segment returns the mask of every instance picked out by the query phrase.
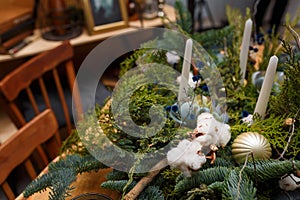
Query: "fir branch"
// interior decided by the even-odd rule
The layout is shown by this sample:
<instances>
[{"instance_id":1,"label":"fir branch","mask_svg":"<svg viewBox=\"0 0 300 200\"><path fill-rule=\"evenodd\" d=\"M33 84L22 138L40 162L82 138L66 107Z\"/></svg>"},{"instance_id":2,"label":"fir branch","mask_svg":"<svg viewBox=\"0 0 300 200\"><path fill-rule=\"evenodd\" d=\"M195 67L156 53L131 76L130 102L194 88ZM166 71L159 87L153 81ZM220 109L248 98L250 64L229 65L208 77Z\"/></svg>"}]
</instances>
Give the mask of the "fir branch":
<instances>
[{"instance_id":1,"label":"fir branch","mask_svg":"<svg viewBox=\"0 0 300 200\"><path fill-rule=\"evenodd\" d=\"M176 9L176 17L177 23L185 32L190 33L192 32L192 18L190 13L180 0L176 0L174 5L175 11Z\"/></svg>"},{"instance_id":2,"label":"fir branch","mask_svg":"<svg viewBox=\"0 0 300 200\"><path fill-rule=\"evenodd\" d=\"M183 178L185 179L179 181L175 186L175 192L182 192L187 191L193 188L198 187L199 187L200 184L204 184L209 185L217 181L222 181L224 180L224 176L229 173L230 170L226 167L213 167L215 168L211 168L203 170L202 170L196 173L191 177L187 178Z\"/></svg>"},{"instance_id":3,"label":"fir branch","mask_svg":"<svg viewBox=\"0 0 300 200\"><path fill-rule=\"evenodd\" d=\"M149 186L139 195L138 199L141 200L163 200L165 199L162 192L159 188L160 187L154 186Z\"/></svg>"},{"instance_id":4,"label":"fir branch","mask_svg":"<svg viewBox=\"0 0 300 200\"><path fill-rule=\"evenodd\" d=\"M36 179L27 186L24 191L24 196L28 197L37 192L45 190L46 188L50 188L52 190L49 194L49 199L54 200L59 199L57 200L63 199L69 195L69 193L73 188L70 187L71 183L75 181L78 174L95 170L95 171L107 167L97 160L91 155L82 156L75 154L73 155L67 155L66 158L60 160L56 162L50 163L48 167L48 173L44 174Z\"/></svg>"},{"instance_id":5,"label":"fir branch","mask_svg":"<svg viewBox=\"0 0 300 200\"><path fill-rule=\"evenodd\" d=\"M237 186L237 199L239 199L240 193L240 189L243 177L242 174L243 176L243 172L247 164L248 160L248 158L250 155L251 154L252 154L252 160L253 158L253 153L249 153L249 154L247 154L244 164L239 173L239 178ZM254 162L254 171L256 171L256 166Z\"/></svg>"},{"instance_id":6,"label":"fir branch","mask_svg":"<svg viewBox=\"0 0 300 200\"><path fill-rule=\"evenodd\" d=\"M70 193L74 188L75 187L70 187L71 183L75 181L76 179L76 172L73 170L71 170L67 171L63 170L63 173L59 173L59 176L54 177L53 182L52 180L52 185L50 188L51 190L49 194L49 200L65 200L69 195L70 197ZM57 179L58 178L60 179Z\"/></svg>"},{"instance_id":7,"label":"fir branch","mask_svg":"<svg viewBox=\"0 0 300 200\"><path fill-rule=\"evenodd\" d=\"M224 182L217 181L213 183L209 185L208 184L208 188L209 188L214 191L217 192L222 192L222 191L224 187Z\"/></svg>"},{"instance_id":8,"label":"fir branch","mask_svg":"<svg viewBox=\"0 0 300 200\"><path fill-rule=\"evenodd\" d=\"M300 168L300 161L296 161L293 163L292 161L284 160L286 161L272 160L264 160L259 161L255 161L256 171L254 168L254 163L250 163L246 166L245 171L249 176L254 177L254 173L257 177L259 182L263 182L271 179L278 178L282 177L284 174L293 172L294 168L294 167L299 168Z\"/></svg>"},{"instance_id":9,"label":"fir branch","mask_svg":"<svg viewBox=\"0 0 300 200\"><path fill-rule=\"evenodd\" d=\"M76 173L74 170L70 169L70 170L61 169L54 172L46 174L34 180L28 185L24 191L24 197L28 198L28 197L37 192L39 192L45 190L46 188L50 188L51 190L49 194L49 196L50 200L62 200L69 196L69 193L73 188L70 187L70 184L75 181L76 177Z\"/></svg>"},{"instance_id":10,"label":"fir branch","mask_svg":"<svg viewBox=\"0 0 300 200\"><path fill-rule=\"evenodd\" d=\"M95 170L98 170L102 168L108 168L93 156L91 155L82 156L75 154L72 155L68 155L65 159L61 159L60 161L52 163L49 166L49 172L54 172L61 169L74 169L77 174L84 173L82 172L87 172Z\"/></svg>"},{"instance_id":11,"label":"fir branch","mask_svg":"<svg viewBox=\"0 0 300 200\"><path fill-rule=\"evenodd\" d=\"M210 188L206 186L208 185L202 184L198 187L200 188L195 188L189 191L188 190L188 195L187 200L199 199L200 196L201 198L202 199L216 199L215 194L214 196L214 191Z\"/></svg>"},{"instance_id":12,"label":"fir branch","mask_svg":"<svg viewBox=\"0 0 300 200\"><path fill-rule=\"evenodd\" d=\"M101 182L101 187L112 190L115 190L121 193L123 193L123 191L128 182L127 180L112 180L114 181L108 180L110 181L106 181L102 183ZM130 184L130 185L127 186L126 191L127 192L131 190L137 183L136 181L132 181Z\"/></svg>"},{"instance_id":13,"label":"fir branch","mask_svg":"<svg viewBox=\"0 0 300 200\"><path fill-rule=\"evenodd\" d=\"M126 172L120 171L113 169L111 172L106 175L106 179L109 180L124 180L128 178L128 176Z\"/></svg>"},{"instance_id":14,"label":"fir branch","mask_svg":"<svg viewBox=\"0 0 300 200\"><path fill-rule=\"evenodd\" d=\"M193 36L194 39L198 42L207 50L212 53L219 53L219 51L225 49L224 40L225 37L226 41L226 45L227 43L231 44L232 40L233 40L234 28L233 26L224 26L226 27L216 30L209 30L199 33L195 33Z\"/></svg>"},{"instance_id":15,"label":"fir branch","mask_svg":"<svg viewBox=\"0 0 300 200\"><path fill-rule=\"evenodd\" d=\"M224 184L227 186L224 189L222 194L222 198L227 199L256 199L256 190L253 185L253 183L246 174L247 173L242 172L240 176L240 170L241 169L237 168L235 169L230 171L229 175L225 178ZM240 187L237 187L237 186L240 181Z\"/></svg>"},{"instance_id":16,"label":"fir branch","mask_svg":"<svg viewBox=\"0 0 300 200\"><path fill-rule=\"evenodd\" d=\"M224 149L219 149L217 152L217 157L213 165L209 162L207 162L203 165L201 169L204 170L204 169L208 169L214 167L225 167L229 168L233 167L235 163L231 160L230 156L231 152L229 151L225 151L223 155L222 152L220 152ZM229 153L229 155L224 155L225 153ZM183 175L182 178L183 180ZM221 153L222 155L220 155Z\"/></svg>"}]
</instances>

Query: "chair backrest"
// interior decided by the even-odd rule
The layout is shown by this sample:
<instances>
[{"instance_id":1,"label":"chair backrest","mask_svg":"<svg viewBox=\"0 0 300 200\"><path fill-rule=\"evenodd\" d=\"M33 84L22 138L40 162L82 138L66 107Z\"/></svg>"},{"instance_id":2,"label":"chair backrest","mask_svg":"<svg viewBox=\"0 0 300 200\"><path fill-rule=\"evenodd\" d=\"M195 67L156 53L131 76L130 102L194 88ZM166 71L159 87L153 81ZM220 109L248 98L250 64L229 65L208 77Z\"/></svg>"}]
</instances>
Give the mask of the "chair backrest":
<instances>
[{"instance_id":1,"label":"chair backrest","mask_svg":"<svg viewBox=\"0 0 300 200\"><path fill-rule=\"evenodd\" d=\"M0 82L0 102L16 126L19 128L26 124L26 122L46 108L51 108L55 114L60 126L63 124L67 126L67 133L71 134L73 124L72 120L71 97L73 97L75 107L79 117L82 112L80 98L76 82L75 81L75 72L73 62L73 49L71 45L68 41L62 42L62 44L55 48L44 52L32 58L20 66L3 78ZM20 100L20 96L24 98Z\"/></svg>"},{"instance_id":2,"label":"chair backrest","mask_svg":"<svg viewBox=\"0 0 300 200\"><path fill-rule=\"evenodd\" d=\"M0 176L0 184L4 192L9 199L15 199L15 195L11 188L6 180L12 171L14 169L18 166L23 163L25 166L27 172L31 179L36 178L37 174L31 162L28 158L36 148L47 141L51 140L54 141L52 148L56 148L57 153L59 150L59 145L57 142L56 137L58 130L58 124L54 114L50 109L46 109L46 110L39 114L24 126L21 128L11 137L0 146L0 167L1 171ZM42 151L42 156L45 157L47 152ZM45 166L50 162L45 159Z\"/></svg>"}]
</instances>

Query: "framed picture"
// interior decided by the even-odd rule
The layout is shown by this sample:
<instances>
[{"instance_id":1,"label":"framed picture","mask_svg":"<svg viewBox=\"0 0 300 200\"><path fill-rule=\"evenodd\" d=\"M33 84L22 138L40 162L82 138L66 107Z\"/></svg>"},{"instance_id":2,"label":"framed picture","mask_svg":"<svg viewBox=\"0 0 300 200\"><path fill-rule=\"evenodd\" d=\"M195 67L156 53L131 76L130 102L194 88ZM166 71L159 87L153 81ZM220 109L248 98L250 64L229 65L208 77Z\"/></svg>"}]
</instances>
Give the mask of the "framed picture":
<instances>
[{"instance_id":1,"label":"framed picture","mask_svg":"<svg viewBox=\"0 0 300 200\"><path fill-rule=\"evenodd\" d=\"M86 21L88 32L88 33L92 35L95 34L114 30L123 28L128 26L128 19L126 7L125 2L127 1L121 0L83 0L83 9Z\"/></svg>"}]
</instances>

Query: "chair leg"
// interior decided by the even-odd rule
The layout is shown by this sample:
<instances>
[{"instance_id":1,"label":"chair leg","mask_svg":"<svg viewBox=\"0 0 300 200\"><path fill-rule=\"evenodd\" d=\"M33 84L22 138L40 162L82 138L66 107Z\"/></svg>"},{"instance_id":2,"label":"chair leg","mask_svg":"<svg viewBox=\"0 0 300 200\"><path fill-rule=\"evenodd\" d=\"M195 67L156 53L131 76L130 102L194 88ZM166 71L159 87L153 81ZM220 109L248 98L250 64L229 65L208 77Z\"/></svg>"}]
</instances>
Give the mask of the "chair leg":
<instances>
[{"instance_id":1,"label":"chair leg","mask_svg":"<svg viewBox=\"0 0 300 200\"><path fill-rule=\"evenodd\" d=\"M58 156L61 146L61 142L60 138L56 138L60 136L59 135L52 138L45 143L47 151L47 152L49 155L51 159L53 159Z\"/></svg>"},{"instance_id":2,"label":"chair leg","mask_svg":"<svg viewBox=\"0 0 300 200\"><path fill-rule=\"evenodd\" d=\"M2 188L5 194L9 200L14 200L15 198L15 196L8 183L6 181L2 184Z\"/></svg>"},{"instance_id":3,"label":"chair leg","mask_svg":"<svg viewBox=\"0 0 300 200\"><path fill-rule=\"evenodd\" d=\"M31 179L34 180L37 176L37 175L32 164L30 160L29 159L25 161L24 164L27 172Z\"/></svg>"}]
</instances>

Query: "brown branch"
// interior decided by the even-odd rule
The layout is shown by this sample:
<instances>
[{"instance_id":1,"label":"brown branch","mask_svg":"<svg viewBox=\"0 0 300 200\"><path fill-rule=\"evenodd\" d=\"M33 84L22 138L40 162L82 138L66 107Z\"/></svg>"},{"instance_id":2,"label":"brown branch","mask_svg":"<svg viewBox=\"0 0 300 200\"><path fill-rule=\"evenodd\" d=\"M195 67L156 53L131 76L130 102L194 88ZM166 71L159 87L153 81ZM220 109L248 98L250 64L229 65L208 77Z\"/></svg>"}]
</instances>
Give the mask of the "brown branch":
<instances>
[{"instance_id":1,"label":"brown branch","mask_svg":"<svg viewBox=\"0 0 300 200\"><path fill-rule=\"evenodd\" d=\"M300 108L292 119L292 120L290 135L288 139L287 143L283 151L280 155L278 159L284 158L284 154L285 154L291 142L292 138L294 135L295 127L294 122L295 124L295 119L296 119L300 110Z\"/></svg>"},{"instance_id":2,"label":"brown branch","mask_svg":"<svg viewBox=\"0 0 300 200\"><path fill-rule=\"evenodd\" d=\"M300 49L300 37L296 31L289 25L287 27L294 39L297 45L298 49Z\"/></svg>"},{"instance_id":3,"label":"brown branch","mask_svg":"<svg viewBox=\"0 0 300 200\"><path fill-rule=\"evenodd\" d=\"M136 199L139 195L147 186L154 178L160 171L160 169L161 169L167 165L167 160L165 159L163 159L154 166L150 171L147 176L143 177L135 186L133 189L132 189L125 195L123 199L126 200L132 200Z\"/></svg>"}]
</instances>

